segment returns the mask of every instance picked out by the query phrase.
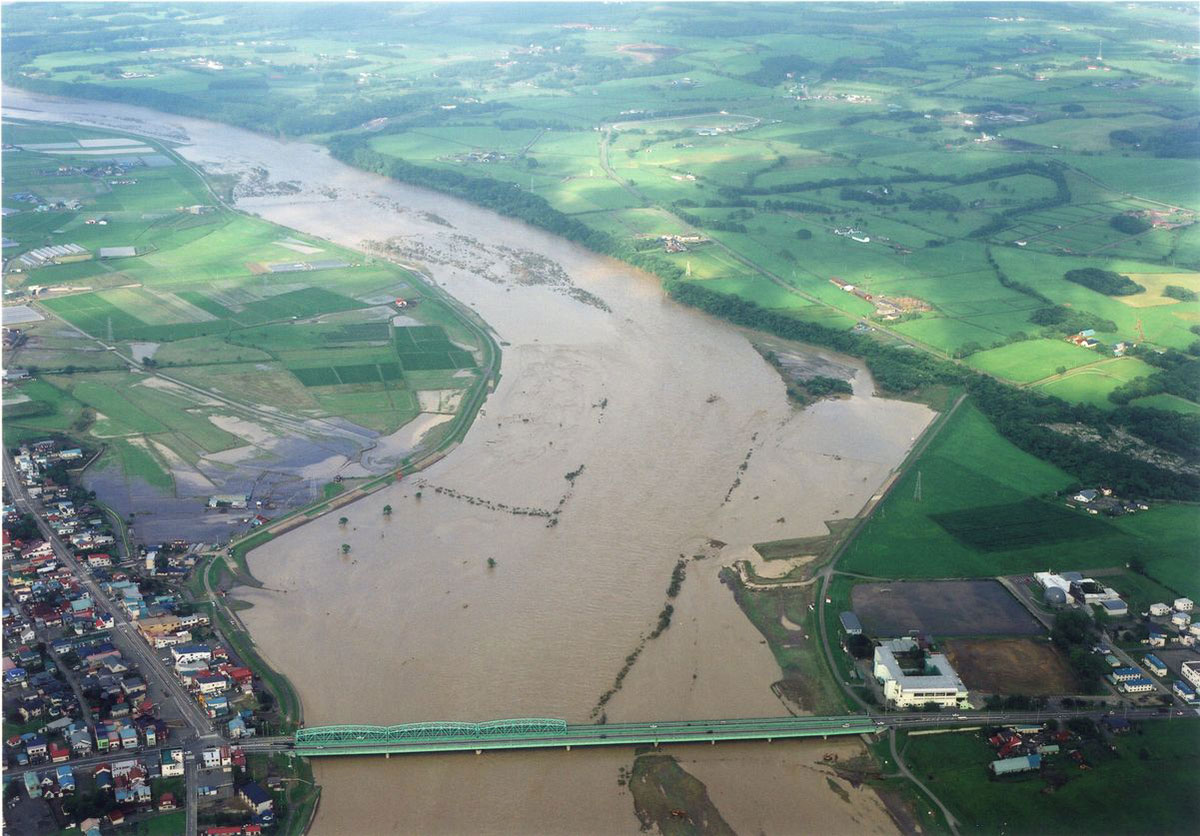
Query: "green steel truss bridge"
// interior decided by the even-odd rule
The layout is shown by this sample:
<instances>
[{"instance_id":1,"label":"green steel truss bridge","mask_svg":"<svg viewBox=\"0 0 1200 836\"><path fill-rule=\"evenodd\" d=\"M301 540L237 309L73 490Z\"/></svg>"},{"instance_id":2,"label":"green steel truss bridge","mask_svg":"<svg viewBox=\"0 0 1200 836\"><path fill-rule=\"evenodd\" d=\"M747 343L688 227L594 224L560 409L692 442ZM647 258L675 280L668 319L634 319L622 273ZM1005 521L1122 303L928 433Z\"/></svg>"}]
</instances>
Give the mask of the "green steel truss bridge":
<instances>
[{"instance_id":1,"label":"green steel truss bridge","mask_svg":"<svg viewBox=\"0 0 1200 836\"><path fill-rule=\"evenodd\" d=\"M314 727L299 729L291 740L293 753L307 757L318 756L419 753L534 748L560 748L671 743L764 740L875 733L878 722L862 715L830 717L797 717L587 725L572 725L558 719L534 718L499 720L480 723L448 722L417 723L391 726L349 725Z\"/></svg>"}]
</instances>

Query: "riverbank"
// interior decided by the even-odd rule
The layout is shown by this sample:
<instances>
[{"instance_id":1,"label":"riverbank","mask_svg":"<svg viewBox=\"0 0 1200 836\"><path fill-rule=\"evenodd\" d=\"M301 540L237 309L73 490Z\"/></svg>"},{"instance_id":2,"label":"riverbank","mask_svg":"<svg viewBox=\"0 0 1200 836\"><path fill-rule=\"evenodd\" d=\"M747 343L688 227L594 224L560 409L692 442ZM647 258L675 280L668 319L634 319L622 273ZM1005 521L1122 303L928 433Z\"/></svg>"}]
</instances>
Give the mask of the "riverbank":
<instances>
[{"instance_id":1,"label":"riverbank","mask_svg":"<svg viewBox=\"0 0 1200 836\"><path fill-rule=\"evenodd\" d=\"M932 415L923 405L878 399L866 370L856 364L854 396L797 410L788 403L784 383L744 337L725 325L665 299L657 279L476 207L345 168L313 146L273 141L228 128L165 117L192 139L180 152L212 173L237 173L261 164L277 179L298 179L302 190L287 198L258 195L238 204L278 223L340 242L420 240L431 278L490 323L505 348L505 374L457 450L423 472L424 490L403 479L339 510L349 521L340 527L333 513L274 538L248 555L248 566L265 587L238 591L254 608L238 611L263 653L296 685L308 724L554 716L583 723L638 645L653 632L668 601L674 606L669 627L650 640L605 708L610 720L777 715L787 710L771 689L781 674L776 659L717 577L722 562L756 542L820 536L827 520L851 515L870 498ZM313 832L609 832L637 827L631 800L616 783L621 759L531 752L512 758L428 757L314 765L323 793ZM761 749L750 751L711 793L742 796L748 805L768 806L770 778L781 768ZM554 263L585 296L516 281L511 266L533 257ZM498 507L555 509L568 494L557 524L493 510ZM96 107L96 118L163 119L136 109ZM853 831L860 801L853 797L830 827ZM666 595L681 554L690 561L676 599ZM465 257L480 252L502 267L484 275ZM472 805L456 804L457 787L471 787ZM578 298L602 300L607 310Z\"/></svg>"}]
</instances>

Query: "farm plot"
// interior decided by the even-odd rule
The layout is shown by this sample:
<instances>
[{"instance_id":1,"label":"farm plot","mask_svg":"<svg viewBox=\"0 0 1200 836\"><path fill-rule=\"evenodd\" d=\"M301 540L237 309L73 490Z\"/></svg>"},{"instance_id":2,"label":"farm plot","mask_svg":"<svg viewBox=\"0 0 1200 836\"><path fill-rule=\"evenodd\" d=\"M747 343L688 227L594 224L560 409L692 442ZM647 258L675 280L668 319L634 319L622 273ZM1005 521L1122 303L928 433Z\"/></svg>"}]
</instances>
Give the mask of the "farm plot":
<instances>
[{"instance_id":1,"label":"farm plot","mask_svg":"<svg viewBox=\"0 0 1200 836\"><path fill-rule=\"evenodd\" d=\"M997 635L1002 636L1041 635L1044 629L997 580L952 580L947 581L916 581L857 584L851 592L851 606L869 635L881 637L904 636L916 631L940 637Z\"/></svg>"},{"instance_id":2,"label":"farm plot","mask_svg":"<svg viewBox=\"0 0 1200 836\"><path fill-rule=\"evenodd\" d=\"M1056 647L1048 642L1031 639L954 639L944 642L942 648L969 690L995 694L1041 696L1072 694L1078 691L1079 685L1066 658Z\"/></svg>"},{"instance_id":3,"label":"farm plot","mask_svg":"<svg viewBox=\"0 0 1200 836\"><path fill-rule=\"evenodd\" d=\"M1019 502L972 508L930 515L933 520L958 541L975 550L985 552L1007 551L1057 543L1070 540L1079 540L1112 536L1117 532L1106 523L1096 518L1039 500L1031 498Z\"/></svg>"},{"instance_id":4,"label":"farm plot","mask_svg":"<svg viewBox=\"0 0 1200 836\"><path fill-rule=\"evenodd\" d=\"M410 326L395 329L396 348L402 369L406 371L422 371L473 368L477 365L471 352L460 348L450 341L442 327L438 326Z\"/></svg>"}]
</instances>

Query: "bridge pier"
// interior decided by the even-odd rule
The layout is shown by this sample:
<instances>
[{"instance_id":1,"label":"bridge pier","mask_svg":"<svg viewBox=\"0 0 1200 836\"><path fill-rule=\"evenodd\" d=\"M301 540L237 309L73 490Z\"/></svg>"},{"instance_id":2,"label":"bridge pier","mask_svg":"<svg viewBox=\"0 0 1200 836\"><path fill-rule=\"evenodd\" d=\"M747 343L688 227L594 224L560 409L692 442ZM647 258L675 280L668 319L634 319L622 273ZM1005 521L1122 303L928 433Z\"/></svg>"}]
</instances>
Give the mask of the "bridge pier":
<instances>
[{"instance_id":1,"label":"bridge pier","mask_svg":"<svg viewBox=\"0 0 1200 836\"><path fill-rule=\"evenodd\" d=\"M569 744L565 746L566 750L567 751L571 751L571 747Z\"/></svg>"},{"instance_id":2,"label":"bridge pier","mask_svg":"<svg viewBox=\"0 0 1200 836\"><path fill-rule=\"evenodd\" d=\"M477 755L481 755L483 750L481 749L475 749L475 754Z\"/></svg>"},{"instance_id":3,"label":"bridge pier","mask_svg":"<svg viewBox=\"0 0 1200 836\"><path fill-rule=\"evenodd\" d=\"M385 752L385 759L390 759L390 752Z\"/></svg>"}]
</instances>

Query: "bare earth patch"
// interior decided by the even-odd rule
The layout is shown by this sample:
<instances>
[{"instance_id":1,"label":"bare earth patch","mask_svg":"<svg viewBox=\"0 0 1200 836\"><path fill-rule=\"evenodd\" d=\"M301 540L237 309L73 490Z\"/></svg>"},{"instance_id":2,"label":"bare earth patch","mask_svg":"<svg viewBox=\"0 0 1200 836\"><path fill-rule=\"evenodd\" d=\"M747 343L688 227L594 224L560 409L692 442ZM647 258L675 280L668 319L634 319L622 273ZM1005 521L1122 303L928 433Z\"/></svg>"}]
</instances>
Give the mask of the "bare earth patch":
<instances>
[{"instance_id":1,"label":"bare earth patch","mask_svg":"<svg viewBox=\"0 0 1200 836\"><path fill-rule=\"evenodd\" d=\"M947 656L969 689L991 693L1045 696L1076 693L1078 684L1064 655L1049 642L1032 639L962 639L946 641L943 648Z\"/></svg>"}]
</instances>

